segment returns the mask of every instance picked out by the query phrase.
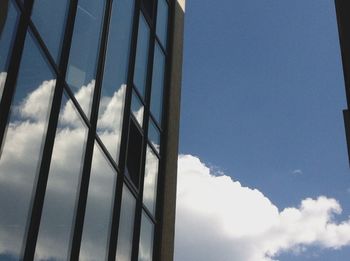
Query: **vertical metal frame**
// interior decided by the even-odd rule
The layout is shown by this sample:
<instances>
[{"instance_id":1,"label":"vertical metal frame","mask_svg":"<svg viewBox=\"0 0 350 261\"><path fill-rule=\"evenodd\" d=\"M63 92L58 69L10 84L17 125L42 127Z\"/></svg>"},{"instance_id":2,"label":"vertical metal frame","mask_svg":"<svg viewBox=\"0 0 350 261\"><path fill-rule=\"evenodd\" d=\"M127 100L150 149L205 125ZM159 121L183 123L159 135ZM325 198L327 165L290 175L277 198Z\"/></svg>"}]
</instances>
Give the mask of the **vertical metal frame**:
<instances>
[{"instance_id":1,"label":"vertical metal frame","mask_svg":"<svg viewBox=\"0 0 350 261\"><path fill-rule=\"evenodd\" d=\"M166 157L165 153L167 144L166 139L168 131L165 123L169 114L169 92L173 42L174 10L175 1L167 1L169 6L168 19L167 46L163 47L156 34L158 0L154 0L153 11L153 18L144 15L150 29L145 99L141 101L144 105L143 129L141 133L143 138L139 189L125 175L128 145L129 125L132 119L131 102L133 89L139 94L133 83L137 43L139 21L143 8L140 0L135 1L128 69L121 135L120 155L116 165L113 158L106 149L97 135L97 124L103 77L106 58L110 24L114 1L118 4L118 0L105 0L105 6L96 73L96 82L92 102L91 117L87 118L71 90L65 81L77 10L79 0L70 0L59 64L57 65L35 26L30 18L35 0L24 0L24 4L19 0L12 0L17 6L20 12L16 35L13 44L8 69L8 73L0 106L0 144L3 144L10 113L11 104L15 93L15 87L27 33L31 31L36 41L57 78L56 85L54 90L45 140L37 180L37 184L34 191L25 239L25 245L21 258L25 260L33 260L35 252L48 179L52 154L63 94L65 90L88 128L88 132L81 176L69 253L69 260L79 260L80 251L90 178L94 147L96 143L100 145L104 154L108 159L117 175L107 251L108 260L115 260L117 245L123 186L127 186L136 199L136 206L134 216L132 261L138 261L138 256L142 213L145 212L154 225L153 260L160 261L160 244L161 240L164 187L163 189ZM146 150L149 144L148 137L148 128L150 118L154 121L161 135L161 144L160 153L154 151L159 160L157 187L156 210L155 216L143 205L143 192L145 173ZM157 41L165 54L165 73L164 78L162 124L155 121L150 109L152 79L154 60L154 50ZM149 146L154 150L153 145Z\"/></svg>"}]
</instances>

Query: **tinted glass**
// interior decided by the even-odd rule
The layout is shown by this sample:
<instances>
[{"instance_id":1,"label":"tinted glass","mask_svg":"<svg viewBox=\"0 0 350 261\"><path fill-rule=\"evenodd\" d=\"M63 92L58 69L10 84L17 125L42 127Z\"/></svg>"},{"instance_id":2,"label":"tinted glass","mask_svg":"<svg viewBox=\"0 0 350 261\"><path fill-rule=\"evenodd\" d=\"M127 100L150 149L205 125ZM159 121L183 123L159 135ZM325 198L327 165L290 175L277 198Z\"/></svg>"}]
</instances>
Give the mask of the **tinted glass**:
<instances>
[{"instance_id":1,"label":"tinted glass","mask_svg":"<svg viewBox=\"0 0 350 261\"><path fill-rule=\"evenodd\" d=\"M101 30L104 11L105 1L87 0L80 0L78 4L72 43L67 72L67 82L76 94L76 97L87 116L89 117L91 108L92 96L95 84L97 62L98 58L99 46Z\"/></svg>"},{"instance_id":2,"label":"tinted glass","mask_svg":"<svg viewBox=\"0 0 350 261\"><path fill-rule=\"evenodd\" d=\"M67 260L68 256L71 235L75 208L75 204L80 181L82 165L87 133L87 128L79 116L74 106L70 100L64 99L62 103L52 156L42 215L40 226L38 239L36 247L35 260Z\"/></svg>"},{"instance_id":3,"label":"tinted glass","mask_svg":"<svg viewBox=\"0 0 350 261\"><path fill-rule=\"evenodd\" d=\"M116 179L116 174L103 154L99 147L95 144L91 173L85 216L82 239L80 254L79 260L100 261L106 259L110 226Z\"/></svg>"},{"instance_id":4,"label":"tinted glass","mask_svg":"<svg viewBox=\"0 0 350 261\"><path fill-rule=\"evenodd\" d=\"M148 57L149 44L150 30L148 25L145 19L141 13L140 15L138 33L137 41L136 58L135 62L134 79L134 83L138 89L141 94L143 95L145 94L146 84L147 71Z\"/></svg>"},{"instance_id":5,"label":"tinted glass","mask_svg":"<svg viewBox=\"0 0 350 261\"><path fill-rule=\"evenodd\" d=\"M153 243L154 225L144 212L143 211L142 216L141 224L140 241L139 246L138 261L150 261L152 260L153 250Z\"/></svg>"},{"instance_id":6,"label":"tinted glass","mask_svg":"<svg viewBox=\"0 0 350 261\"><path fill-rule=\"evenodd\" d=\"M143 124L144 108L144 107L142 103L135 92L134 90L132 96L131 110L133 114L140 126L144 125Z\"/></svg>"},{"instance_id":7,"label":"tinted glass","mask_svg":"<svg viewBox=\"0 0 350 261\"><path fill-rule=\"evenodd\" d=\"M100 103L98 125L98 133L112 156L118 161L119 156L119 148L124 106L124 100L127 78L129 55L131 40L132 24L134 8L134 1L126 0L120 0L118 1L113 1L113 5L109 36L104 75L102 86L102 95Z\"/></svg>"},{"instance_id":8,"label":"tinted glass","mask_svg":"<svg viewBox=\"0 0 350 261\"><path fill-rule=\"evenodd\" d=\"M69 2L68 0L35 0L32 13L32 19L40 33L40 34L54 59L58 62L65 29L66 19Z\"/></svg>"},{"instance_id":9,"label":"tinted glass","mask_svg":"<svg viewBox=\"0 0 350 261\"><path fill-rule=\"evenodd\" d=\"M158 172L159 164L159 160L152 150L148 145L147 147L146 153L145 174L144 181L143 202L144 204L149 210L152 214L155 214L156 204L157 186Z\"/></svg>"},{"instance_id":10,"label":"tinted glass","mask_svg":"<svg viewBox=\"0 0 350 261\"><path fill-rule=\"evenodd\" d=\"M156 33L162 44L164 48L166 48L167 40L167 36L168 16L168 5L166 0L158 0L157 18Z\"/></svg>"},{"instance_id":11,"label":"tinted glass","mask_svg":"<svg viewBox=\"0 0 350 261\"><path fill-rule=\"evenodd\" d=\"M0 159L0 244L0 260L1 254L8 253L12 255L14 260L19 260L19 254L21 250L30 208L30 204L40 161L42 152L42 148L45 137L52 96L56 81L48 65L38 49L31 35L27 34L21 63L18 77L15 95L11 109L11 113Z\"/></svg>"},{"instance_id":12,"label":"tinted glass","mask_svg":"<svg viewBox=\"0 0 350 261\"><path fill-rule=\"evenodd\" d=\"M10 1L5 0L0 2L0 101L1 99L7 75L8 64L11 53L12 46L15 34L16 25L17 25L19 16L18 11L14 4Z\"/></svg>"},{"instance_id":13,"label":"tinted glass","mask_svg":"<svg viewBox=\"0 0 350 261\"><path fill-rule=\"evenodd\" d=\"M150 118L148 129L148 138L149 140L157 151L159 154L160 144L160 134L159 130L156 126L152 119Z\"/></svg>"},{"instance_id":14,"label":"tinted glass","mask_svg":"<svg viewBox=\"0 0 350 261\"><path fill-rule=\"evenodd\" d=\"M120 218L119 225L118 242L117 247L116 261L131 261L132 247L133 234L134 224L134 217L135 211L136 201L134 197L127 187L124 185L123 189Z\"/></svg>"},{"instance_id":15,"label":"tinted glass","mask_svg":"<svg viewBox=\"0 0 350 261\"><path fill-rule=\"evenodd\" d=\"M163 52L157 42L155 45L154 57L153 72L152 78L151 101L151 112L157 121L157 122L161 124L163 107L163 93L164 79L165 61L165 57Z\"/></svg>"}]
</instances>

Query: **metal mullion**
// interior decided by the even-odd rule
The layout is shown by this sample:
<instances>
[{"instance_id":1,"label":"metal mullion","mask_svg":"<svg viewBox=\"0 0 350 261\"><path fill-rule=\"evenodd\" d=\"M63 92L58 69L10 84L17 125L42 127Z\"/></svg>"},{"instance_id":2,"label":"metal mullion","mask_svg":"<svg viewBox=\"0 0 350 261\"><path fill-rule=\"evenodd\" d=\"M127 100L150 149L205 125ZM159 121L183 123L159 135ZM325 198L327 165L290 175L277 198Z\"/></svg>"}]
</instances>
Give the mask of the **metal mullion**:
<instances>
[{"instance_id":1,"label":"metal mullion","mask_svg":"<svg viewBox=\"0 0 350 261\"><path fill-rule=\"evenodd\" d=\"M39 32L34 24L30 19L29 21L29 26L30 30L29 30L33 35L38 43L40 47L40 51L43 52L46 59L49 63L54 71L56 75L60 75L60 71L59 68L56 63L54 58L51 56L50 52L42 38Z\"/></svg>"},{"instance_id":2,"label":"metal mullion","mask_svg":"<svg viewBox=\"0 0 350 261\"><path fill-rule=\"evenodd\" d=\"M0 101L0 156L1 156L3 140L7 129L7 124L9 119L10 113L11 104L15 93L17 78L19 70L20 64L25 42L27 31L29 18L33 4L33 0L27 0L25 3L26 9L19 8L20 12L19 20L17 26L16 31L16 35L13 44L9 61L10 61L7 70L8 71L3 91L2 97ZM18 7L22 7L17 3L17 0L16 2Z\"/></svg>"},{"instance_id":3,"label":"metal mullion","mask_svg":"<svg viewBox=\"0 0 350 261\"><path fill-rule=\"evenodd\" d=\"M145 106L145 103L144 99L141 94L137 87L138 86L135 86L132 82L131 84L133 88L132 88L137 95L137 96L144 106Z\"/></svg>"},{"instance_id":4,"label":"metal mullion","mask_svg":"<svg viewBox=\"0 0 350 261\"><path fill-rule=\"evenodd\" d=\"M161 156L160 155L157 151L156 148L155 149L151 141L150 143L150 140L147 140L148 146L150 146L153 152L157 157L160 161L161 160Z\"/></svg>"},{"instance_id":5,"label":"metal mullion","mask_svg":"<svg viewBox=\"0 0 350 261\"><path fill-rule=\"evenodd\" d=\"M146 207L143 203L142 205L142 209L143 211L151 221L154 225L157 225L157 221L154 215L148 210L147 205Z\"/></svg>"},{"instance_id":6,"label":"metal mullion","mask_svg":"<svg viewBox=\"0 0 350 261\"><path fill-rule=\"evenodd\" d=\"M87 200L93 154L94 147L96 138L96 134L98 115L101 92L102 81L107 48L109 27L112 5L112 0L105 0L105 8L102 32L100 42L100 47L97 67L95 88L93 96L92 106L90 118L91 127L89 128L85 152L84 162L83 167L76 213L74 224L74 229L69 257L71 261L79 260L79 256L82 236Z\"/></svg>"},{"instance_id":7,"label":"metal mullion","mask_svg":"<svg viewBox=\"0 0 350 261\"><path fill-rule=\"evenodd\" d=\"M169 10L168 14L167 33L167 45L168 55L165 56L165 71L163 87L163 112L162 118L163 126L163 130L164 131L160 132L161 138L160 155L163 155L162 160L160 161L157 184L157 198L156 215L158 223L155 230L155 243L158 247L158 249L154 249L153 256L154 261L161 261L161 245L162 239L164 203L165 183L165 163L168 159L168 155L166 153L168 145L166 138L168 135L168 123L167 119L170 113L170 83L171 77L174 42L175 13L176 1L168 2L168 6Z\"/></svg>"},{"instance_id":8,"label":"metal mullion","mask_svg":"<svg viewBox=\"0 0 350 261\"><path fill-rule=\"evenodd\" d=\"M167 56L167 54L166 47L163 47L163 45L160 40L158 36L157 37L157 33L155 36L157 42L165 56Z\"/></svg>"},{"instance_id":9,"label":"metal mullion","mask_svg":"<svg viewBox=\"0 0 350 261\"><path fill-rule=\"evenodd\" d=\"M142 213L144 209L143 200L143 195L145 168L145 162L147 146L147 141L148 129L150 109L151 87L153 67L154 45L155 33L155 29L156 17L152 21L150 28L150 32L148 56L147 72L147 76L145 98L145 112L144 116L143 121L144 134L145 140L143 144L143 150L141 160L142 164L141 168L140 187L140 191L137 203L135 218L134 231L134 238L133 243L134 245L133 250L132 261L137 261L138 257L139 245ZM157 14L156 13L156 4L153 5L153 15Z\"/></svg>"},{"instance_id":10,"label":"metal mullion","mask_svg":"<svg viewBox=\"0 0 350 261\"><path fill-rule=\"evenodd\" d=\"M63 93L63 84L65 76L69 55L70 45L71 43L77 6L77 1L71 1L69 8L68 17L66 23L66 27L60 60L59 68L62 73L58 75L53 97L49 120L45 140L39 172L35 194L33 198L31 216L26 238L26 244L23 257L24 260L33 260L35 253L36 243L39 231L41 217L45 196L51 160L51 156L54 144L54 143Z\"/></svg>"},{"instance_id":11,"label":"metal mullion","mask_svg":"<svg viewBox=\"0 0 350 261\"><path fill-rule=\"evenodd\" d=\"M152 120L155 125L160 132L160 133L163 132L163 128L160 126L158 122L153 115L151 111L150 110L149 116ZM164 97L164 92L163 95Z\"/></svg>"},{"instance_id":12,"label":"metal mullion","mask_svg":"<svg viewBox=\"0 0 350 261\"><path fill-rule=\"evenodd\" d=\"M127 148L128 144L128 133L130 120L132 91L133 89L133 78L135 62L138 31L139 18L141 5L140 0L135 0L134 5L134 10L130 51L129 56L129 62L127 80L127 86L126 90L124 107L122 128L121 137L119 161L118 160L119 166L122 172L122 178L117 180L117 184L113 208L112 222L109 241L109 245L108 260L114 260L116 254L117 248L118 234L122 195L123 183L131 182L126 178L125 172ZM135 241L135 228L136 226L134 222L133 241L133 246ZM136 220L137 210L137 197L135 197L136 201L136 207L134 220ZM134 246L132 251L133 251L132 255L134 255Z\"/></svg>"}]
</instances>

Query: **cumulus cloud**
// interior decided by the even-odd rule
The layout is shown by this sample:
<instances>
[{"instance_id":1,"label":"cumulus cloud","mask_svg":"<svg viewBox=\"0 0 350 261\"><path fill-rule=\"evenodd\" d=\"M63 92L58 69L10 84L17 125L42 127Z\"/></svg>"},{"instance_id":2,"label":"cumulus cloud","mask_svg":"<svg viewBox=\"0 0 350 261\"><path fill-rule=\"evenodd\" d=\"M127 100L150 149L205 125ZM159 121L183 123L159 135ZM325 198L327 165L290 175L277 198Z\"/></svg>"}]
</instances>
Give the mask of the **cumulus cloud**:
<instances>
[{"instance_id":1,"label":"cumulus cloud","mask_svg":"<svg viewBox=\"0 0 350 261\"><path fill-rule=\"evenodd\" d=\"M190 155L183 155L179 157L176 233L176 261L182 261L203 260L210 261L218 260L223 261L241 260L248 261L269 261L278 259L278 254L288 251L304 251L311 246L316 246L323 248L337 249L350 245L350 219L340 223L334 222L334 216L340 214L342 210L338 202L334 199L321 196L315 199L308 198L301 201L299 207L292 207L280 210L262 193L256 189L245 187L228 176L222 175L213 175L210 169L197 158Z\"/></svg>"}]
</instances>

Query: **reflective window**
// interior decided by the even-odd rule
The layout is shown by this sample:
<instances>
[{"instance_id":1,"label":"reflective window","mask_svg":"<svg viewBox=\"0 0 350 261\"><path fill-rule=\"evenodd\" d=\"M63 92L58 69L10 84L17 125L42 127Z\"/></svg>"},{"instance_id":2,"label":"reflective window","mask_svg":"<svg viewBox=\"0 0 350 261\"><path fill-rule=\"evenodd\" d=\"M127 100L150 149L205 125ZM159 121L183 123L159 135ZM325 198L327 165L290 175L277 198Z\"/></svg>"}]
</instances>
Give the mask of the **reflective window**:
<instances>
[{"instance_id":1,"label":"reflective window","mask_svg":"<svg viewBox=\"0 0 350 261\"><path fill-rule=\"evenodd\" d=\"M154 147L157 151L159 154L160 146L160 133L158 129L152 119L150 118L149 122L148 131L148 138Z\"/></svg>"},{"instance_id":2,"label":"reflective window","mask_svg":"<svg viewBox=\"0 0 350 261\"><path fill-rule=\"evenodd\" d=\"M9 60L11 54L11 50L15 34L16 24L17 26L19 16L18 11L12 1L5 0L0 2L0 101L1 99L7 75L7 71Z\"/></svg>"},{"instance_id":3,"label":"reflective window","mask_svg":"<svg viewBox=\"0 0 350 261\"><path fill-rule=\"evenodd\" d=\"M167 36L168 16L168 4L166 0L158 0L157 17L156 33L162 44L165 49L167 45Z\"/></svg>"},{"instance_id":4,"label":"reflective window","mask_svg":"<svg viewBox=\"0 0 350 261\"><path fill-rule=\"evenodd\" d=\"M35 0L32 13L32 19L38 29L40 34L54 59L58 62L60 54L65 28L66 21L66 17L69 5L69 0Z\"/></svg>"},{"instance_id":5,"label":"reflective window","mask_svg":"<svg viewBox=\"0 0 350 261\"><path fill-rule=\"evenodd\" d=\"M132 98L131 106L131 110L133 114L140 126L144 125L143 124L144 108L144 107L142 103L139 98L135 92L136 91L133 91Z\"/></svg>"},{"instance_id":6,"label":"reflective window","mask_svg":"<svg viewBox=\"0 0 350 261\"><path fill-rule=\"evenodd\" d=\"M156 42L155 46L154 57L153 71L152 80L151 99L151 103L150 106L152 115L154 116L157 121L161 124L163 107L163 96L165 64L165 57L163 52L157 42Z\"/></svg>"},{"instance_id":7,"label":"reflective window","mask_svg":"<svg viewBox=\"0 0 350 261\"><path fill-rule=\"evenodd\" d=\"M127 187L124 184L123 189L120 218L119 224L118 241L117 248L116 261L131 261L132 247L133 236L134 224L134 217L135 211L136 201L134 197Z\"/></svg>"},{"instance_id":8,"label":"reflective window","mask_svg":"<svg viewBox=\"0 0 350 261\"><path fill-rule=\"evenodd\" d=\"M87 116L89 117L91 108L93 89L94 91L96 70L98 59L100 36L104 12L105 1L87 0L79 0L74 28L73 37L66 78L67 82L76 94L76 97Z\"/></svg>"},{"instance_id":9,"label":"reflective window","mask_svg":"<svg viewBox=\"0 0 350 261\"><path fill-rule=\"evenodd\" d=\"M62 103L52 156L50 169L42 215L38 239L36 247L35 260L67 260L72 232L75 205L81 174L82 165L87 133L87 128L79 116L74 106L70 100L64 99Z\"/></svg>"},{"instance_id":10,"label":"reflective window","mask_svg":"<svg viewBox=\"0 0 350 261\"><path fill-rule=\"evenodd\" d=\"M102 140L112 156L118 161L119 156L119 148L124 108L124 102L128 68L129 55L131 40L133 14L134 10L134 1L126 0L120 0L118 1L113 1L113 5L109 36L108 45L106 56L106 61L102 89L97 130Z\"/></svg>"},{"instance_id":11,"label":"reflective window","mask_svg":"<svg viewBox=\"0 0 350 261\"><path fill-rule=\"evenodd\" d=\"M152 214L155 214L156 205L157 187L158 172L159 166L159 160L152 150L148 145L147 148L146 153L145 174L144 180L143 201L144 204Z\"/></svg>"},{"instance_id":12,"label":"reflective window","mask_svg":"<svg viewBox=\"0 0 350 261\"><path fill-rule=\"evenodd\" d=\"M13 260L19 260L19 256L23 242L33 190L41 157L43 143L44 142L52 96L56 81L55 78L33 39L31 35L27 34L17 82L16 91L11 109L11 113L0 159L0 244L0 254L7 253L13 256Z\"/></svg>"},{"instance_id":13,"label":"reflective window","mask_svg":"<svg viewBox=\"0 0 350 261\"><path fill-rule=\"evenodd\" d=\"M142 95L145 95L146 83L147 74L148 56L149 44L150 30L148 25L143 15L141 13L140 15L138 33L137 41L136 58L135 62L134 79L134 83Z\"/></svg>"},{"instance_id":14,"label":"reflective window","mask_svg":"<svg viewBox=\"0 0 350 261\"><path fill-rule=\"evenodd\" d=\"M90 179L87 202L84 222L82 239L79 260L97 261L106 260L107 256L108 241L110 233L109 231L113 207L114 194L116 181L116 173L110 165L100 149L96 143L95 145Z\"/></svg>"},{"instance_id":15,"label":"reflective window","mask_svg":"<svg viewBox=\"0 0 350 261\"><path fill-rule=\"evenodd\" d=\"M141 222L140 241L139 246L138 261L152 261L153 249L153 245L154 227L153 223L151 221L143 211L142 216Z\"/></svg>"}]
</instances>

